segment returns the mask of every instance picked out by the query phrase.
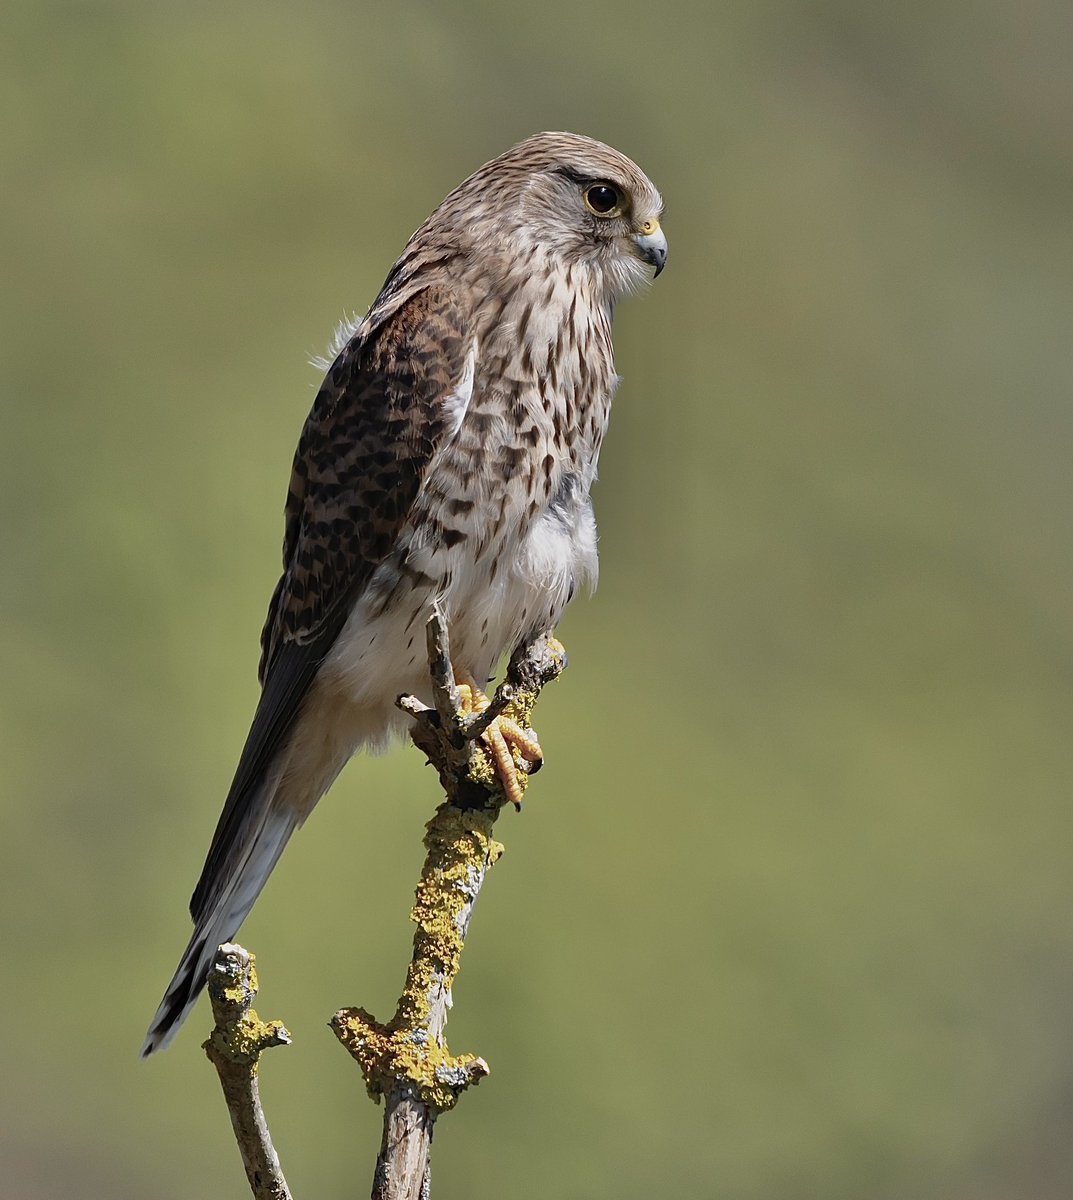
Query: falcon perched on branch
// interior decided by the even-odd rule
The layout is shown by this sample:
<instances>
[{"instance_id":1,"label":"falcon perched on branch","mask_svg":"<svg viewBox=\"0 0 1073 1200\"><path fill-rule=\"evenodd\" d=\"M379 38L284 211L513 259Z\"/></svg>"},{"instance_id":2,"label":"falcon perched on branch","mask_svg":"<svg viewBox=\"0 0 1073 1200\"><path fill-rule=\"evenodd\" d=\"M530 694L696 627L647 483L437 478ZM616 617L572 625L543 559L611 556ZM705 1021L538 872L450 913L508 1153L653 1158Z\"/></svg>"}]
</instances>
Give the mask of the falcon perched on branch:
<instances>
[{"instance_id":1,"label":"falcon perched on branch","mask_svg":"<svg viewBox=\"0 0 1073 1200\"><path fill-rule=\"evenodd\" d=\"M430 696L424 625L435 604L447 618L453 664L478 710L486 702L480 692L506 651L553 628L578 587L593 587L597 572L596 531L589 495L615 389L611 326L616 300L666 264L660 193L631 159L589 137L554 132L535 135L483 166L452 192L410 239L369 312L344 341L324 380L298 444L287 502L283 573L272 598L262 638L261 699L190 907L196 930L148 1032L143 1056L166 1047L195 1002L218 944L235 937L286 844L358 748L382 744L407 721L394 704L400 693ZM512 797L509 758L498 764L506 794ZM521 753L540 754L531 741Z\"/></svg>"}]
</instances>

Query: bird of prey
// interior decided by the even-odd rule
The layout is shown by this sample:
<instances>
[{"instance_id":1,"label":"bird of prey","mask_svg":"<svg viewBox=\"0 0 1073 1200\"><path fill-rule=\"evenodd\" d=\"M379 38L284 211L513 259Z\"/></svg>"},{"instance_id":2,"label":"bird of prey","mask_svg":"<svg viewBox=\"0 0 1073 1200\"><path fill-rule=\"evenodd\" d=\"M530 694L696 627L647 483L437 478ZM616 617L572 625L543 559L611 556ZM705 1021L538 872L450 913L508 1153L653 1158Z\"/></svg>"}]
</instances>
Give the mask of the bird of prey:
<instances>
[{"instance_id":1,"label":"bird of prey","mask_svg":"<svg viewBox=\"0 0 1073 1200\"><path fill-rule=\"evenodd\" d=\"M195 931L149 1029L143 1056L166 1047L199 996L218 945L235 937L289 839L358 748L381 746L408 721L394 703L401 692L431 701L424 626L435 604L445 616L455 672L479 694L508 650L553 628L577 589L594 586L597 572L596 530L589 496L616 386L610 326L617 300L666 264L660 193L633 161L605 144L573 133L545 132L530 137L481 167L455 189L411 237L366 317L337 337L336 352L300 437L286 505L283 573L272 596L261 640L260 700L191 905Z\"/></svg>"}]
</instances>

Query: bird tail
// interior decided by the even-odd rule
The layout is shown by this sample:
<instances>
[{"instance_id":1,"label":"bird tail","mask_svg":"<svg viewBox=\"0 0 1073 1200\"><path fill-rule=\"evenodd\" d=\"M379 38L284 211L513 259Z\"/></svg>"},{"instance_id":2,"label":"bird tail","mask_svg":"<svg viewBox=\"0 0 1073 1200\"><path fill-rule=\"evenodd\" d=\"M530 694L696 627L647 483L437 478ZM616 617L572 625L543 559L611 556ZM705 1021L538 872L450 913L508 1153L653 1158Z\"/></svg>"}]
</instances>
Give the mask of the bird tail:
<instances>
[{"instance_id":1,"label":"bird tail","mask_svg":"<svg viewBox=\"0 0 1073 1200\"><path fill-rule=\"evenodd\" d=\"M292 833L301 821L295 809L274 804L277 780L264 784L247 817L234 830L225 846L214 847L201 884L195 896L195 930L149 1028L141 1053L143 1059L167 1047L192 1009L205 983L218 946L236 936L240 927L260 893Z\"/></svg>"}]
</instances>

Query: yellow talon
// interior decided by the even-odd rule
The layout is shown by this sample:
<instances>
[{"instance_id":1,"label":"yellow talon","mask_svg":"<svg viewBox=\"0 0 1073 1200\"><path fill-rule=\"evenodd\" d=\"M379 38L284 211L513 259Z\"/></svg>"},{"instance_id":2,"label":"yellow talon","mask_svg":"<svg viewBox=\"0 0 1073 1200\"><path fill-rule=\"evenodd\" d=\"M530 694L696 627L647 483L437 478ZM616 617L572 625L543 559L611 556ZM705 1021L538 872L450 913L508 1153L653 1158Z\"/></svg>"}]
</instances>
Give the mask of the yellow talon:
<instances>
[{"instance_id":1,"label":"yellow talon","mask_svg":"<svg viewBox=\"0 0 1073 1200\"><path fill-rule=\"evenodd\" d=\"M524 778L543 763L543 754L541 748L532 731L524 729L512 719L501 714L491 722L480 738L506 797L516 810L520 810L526 782ZM477 716L488 708L491 701L471 677L466 676L458 685L463 715ZM514 752L523 762L517 762Z\"/></svg>"}]
</instances>

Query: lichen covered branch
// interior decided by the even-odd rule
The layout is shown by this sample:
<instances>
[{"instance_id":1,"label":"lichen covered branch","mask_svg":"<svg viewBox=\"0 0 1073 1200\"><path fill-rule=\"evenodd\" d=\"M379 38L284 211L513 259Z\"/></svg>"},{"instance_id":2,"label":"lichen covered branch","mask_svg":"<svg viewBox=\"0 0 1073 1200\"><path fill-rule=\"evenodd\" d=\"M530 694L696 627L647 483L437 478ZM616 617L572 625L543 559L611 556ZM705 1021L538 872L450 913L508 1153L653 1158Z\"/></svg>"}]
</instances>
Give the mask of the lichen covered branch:
<instances>
[{"instance_id":1,"label":"lichen covered branch","mask_svg":"<svg viewBox=\"0 0 1073 1200\"><path fill-rule=\"evenodd\" d=\"M219 946L209 975L208 990L216 1026L203 1047L218 1073L251 1189L257 1200L290 1200L291 1196L272 1142L260 1101L258 1079L259 1056L267 1048L291 1043L291 1036L280 1021L263 1022L252 1008L258 985L254 956L238 945L229 943Z\"/></svg>"},{"instance_id":2,"label":"lichen covered branch","mask_svg":"<svg viewBox=\"0 0 1073 1200\"><path fill-rule=\"evenodd\" d=\"M429 1194L429 1150L436 1117L453 1106L463 1091L489 1073L487 1063L473 1055L452 1056L445 1035L448 1009L474 905L488 871L503 851L492 837L493 824L507 799L480 738L497 715L528 728L539 690L562 672L567 660L560 644L548 636L518 650L511 660L505 681L491 701L492 713L465 714L451 668L446 626L441 614L435 613L428 624L428 644L436 707L428 708L413 697L400 697L400 706L416 718L411 737L436 768L447 797L427 826L425 844L427 852L411 916L417 927L405 988L391 1022L381 1024L362 1008L343 1009L331 1020L334 1031L359 1064L371 1096L385 1099L384 1133L373 1186L373 1200L416 1200Z\"/></svg>"}]
</instances>

